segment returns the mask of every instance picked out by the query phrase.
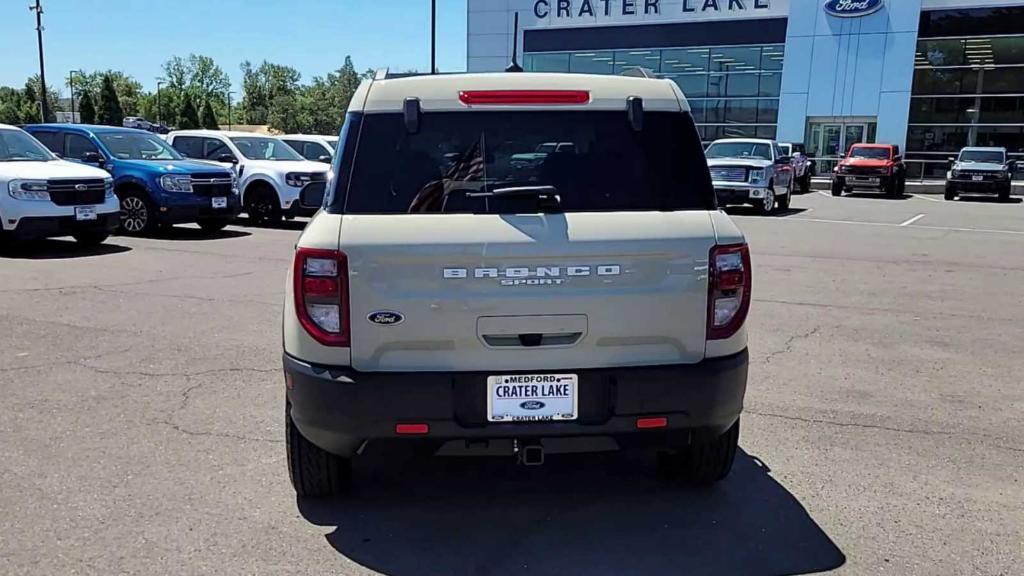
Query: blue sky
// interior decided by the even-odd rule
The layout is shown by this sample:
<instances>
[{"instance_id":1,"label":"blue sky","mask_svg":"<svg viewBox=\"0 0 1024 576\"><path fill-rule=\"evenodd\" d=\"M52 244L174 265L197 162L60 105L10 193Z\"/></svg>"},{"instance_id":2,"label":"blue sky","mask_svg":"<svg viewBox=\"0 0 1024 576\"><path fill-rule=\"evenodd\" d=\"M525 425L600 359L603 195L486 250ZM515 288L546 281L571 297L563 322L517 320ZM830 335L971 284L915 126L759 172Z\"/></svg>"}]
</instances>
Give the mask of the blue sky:
<instances>
[{"instance_id":1,"label":"blue sky","mask_svg":"<svg viewBox=\"0 0 1024 576\"><path fill-rule=\"evenodd\" d=\"M239 62L247 59L257 64L264 59L297 68L305 80L338 68L347 54L352 56L357 69L380 68L429 70L429 0L44 0L44 46L48 81L66 91L65 80L70 69L119 69L137 78L147 90L154 90L163 62L173 55L203 54L211 57L228 73L237 89L240 84ZM30 0L4 0L0 9L0 85L22 86L26 78L38 70L34 14L27 9ZM438 66L444 71L465 70L467 0L438 0Z\"/></svg>"}]
</instances>

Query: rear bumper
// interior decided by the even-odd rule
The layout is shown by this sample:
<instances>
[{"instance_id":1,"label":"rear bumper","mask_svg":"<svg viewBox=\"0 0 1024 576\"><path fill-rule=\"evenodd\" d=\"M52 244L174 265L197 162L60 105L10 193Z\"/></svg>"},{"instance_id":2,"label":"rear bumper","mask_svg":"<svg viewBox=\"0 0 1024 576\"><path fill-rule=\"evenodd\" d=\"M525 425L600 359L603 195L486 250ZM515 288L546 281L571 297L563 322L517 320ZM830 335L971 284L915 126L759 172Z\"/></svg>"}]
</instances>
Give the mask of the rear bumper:
<instances>
[{"instance_id":1,"label":"rear bumper","mask_svg":"<svg viewBox=\"0 0 1024 576\"><path fill-rule=\"evenodd\" d=\"M6 236L16 240L27 240L69 236L76 233L87 232L114 232L120 224L120 212L115 212L97 214L96 220L77 221L74 216L26 217L21 218L14 229L3 232Z\"/></svg>"},{"instance_id":2,"label":"rear bumper","mask_svg":"<svg viewBox=\"0 0 1024 576\"><path fill-rule=\"evenodd\" d=\"M579 375L579 420L571 422L496 424L486 421L486 372L364 373L349 368L311 365L285 355L283 359L292 418L305 437L324 449L345 456L352 455L366 441L398 438L394 426L399 423L428 423L430 434L414 438L436 440L601 436L626 437L646 436L646 440L671 442L671 435L698 429L717 434L727 430L741 414L747 384L748 354L746 350L735 355L684 365L578 370L564 370ZM649 431L637 431L636 420L642 416L666 416L668 427Z\"/></svg>"}]
</instances>

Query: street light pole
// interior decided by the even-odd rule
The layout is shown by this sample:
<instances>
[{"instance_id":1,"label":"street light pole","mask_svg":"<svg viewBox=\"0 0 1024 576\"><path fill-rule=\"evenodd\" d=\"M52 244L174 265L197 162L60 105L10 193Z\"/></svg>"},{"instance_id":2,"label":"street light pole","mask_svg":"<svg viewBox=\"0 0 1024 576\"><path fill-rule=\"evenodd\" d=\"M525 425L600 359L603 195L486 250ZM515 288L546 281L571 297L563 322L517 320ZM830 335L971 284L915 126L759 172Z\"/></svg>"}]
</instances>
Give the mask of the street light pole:
<instances>
[{"instance_id":1,"label":"street light pole","mask_svg":"<svg viewBox=\"0 0 1024 576\"><path fill-rule=\"evenodd\" d=\"M36 13L38 51L40 70L40 99L42 122L46 123L50 113L47 97L43 47L43 30L42 19L43 9L41 4L41 0L35 0L35 5L28 8Z\"/></svg>"},{"instance_id":2,"label":"street light pole","mask_svg":"<svg viewBox=\"0 0 1024 576\"><path fill-rule=\"evenodd\" d=\"M437 33L436 21L437 5L436 0L431 0L431 67L430 74L435 74L437 70L436 59L436 31Z\"/></svg>"},{"instance_id":3,"label":"street light pole","mask_svg":"<svg viewBox=\"0 0 1024 576\"><path fill-rule=\"evenodd\" d=\"M230 132L233 128L232 121L232 114L231 97L233 93L232 91L227 91L227 106L228 124L228 128Z\"/></svg>"},{"instance_id":4,"label":"street light pole","mask_svg":"<svg viewBox=\"0 0 1024 576\"><path fill-rule=\"evenodd\" d=\"M157 123L160 124L161 122L161 115L162 111L161 100L161 94L160 87L166 82L162 81L157 81L157 91L156 95L157 99Z\"/></svg>"}]
</instances>

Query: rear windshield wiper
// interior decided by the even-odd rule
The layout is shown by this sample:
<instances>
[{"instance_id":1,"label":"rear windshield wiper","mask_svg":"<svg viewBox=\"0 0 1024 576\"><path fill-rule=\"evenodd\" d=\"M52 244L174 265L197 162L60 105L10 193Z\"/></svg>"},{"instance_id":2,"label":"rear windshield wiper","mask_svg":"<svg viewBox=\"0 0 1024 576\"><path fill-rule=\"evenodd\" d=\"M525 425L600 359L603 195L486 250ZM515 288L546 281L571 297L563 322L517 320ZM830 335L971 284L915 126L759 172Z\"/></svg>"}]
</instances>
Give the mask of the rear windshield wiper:
<instances>
[{"instance_id":1,"label":"rear windshield wiper","mask_svg":"<svg viewBox=\"0 0 1024 576\"><path fill-rule=\"evenodd\" d=\"M557 188L549 185L537 186L517 186L494 188L486 191L465 193L466 198L486 198L521 197L532 197L537 199L538 211L557 211L561 209L561 199Z\"/></svg>"}]
</instances>

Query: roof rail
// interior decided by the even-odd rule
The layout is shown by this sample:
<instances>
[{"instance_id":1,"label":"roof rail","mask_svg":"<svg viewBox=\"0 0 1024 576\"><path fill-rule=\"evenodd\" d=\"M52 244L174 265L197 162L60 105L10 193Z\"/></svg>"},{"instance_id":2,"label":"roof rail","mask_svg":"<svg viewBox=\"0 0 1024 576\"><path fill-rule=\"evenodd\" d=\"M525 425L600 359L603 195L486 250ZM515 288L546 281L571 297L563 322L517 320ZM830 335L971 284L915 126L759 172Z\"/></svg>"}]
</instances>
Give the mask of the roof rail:
<instances>
[{"instance_id":1,"label":"roof rail","mask_svg":"<svg viewBox=\"0 0 1024 576\"><path fill-rule=\"evenodd\" d=\"M640 67L631 67L624 70L618 75L628 77L633 77L651 79L656 79L657 77L652 70Z\"/></svg>"}]
</instances>

